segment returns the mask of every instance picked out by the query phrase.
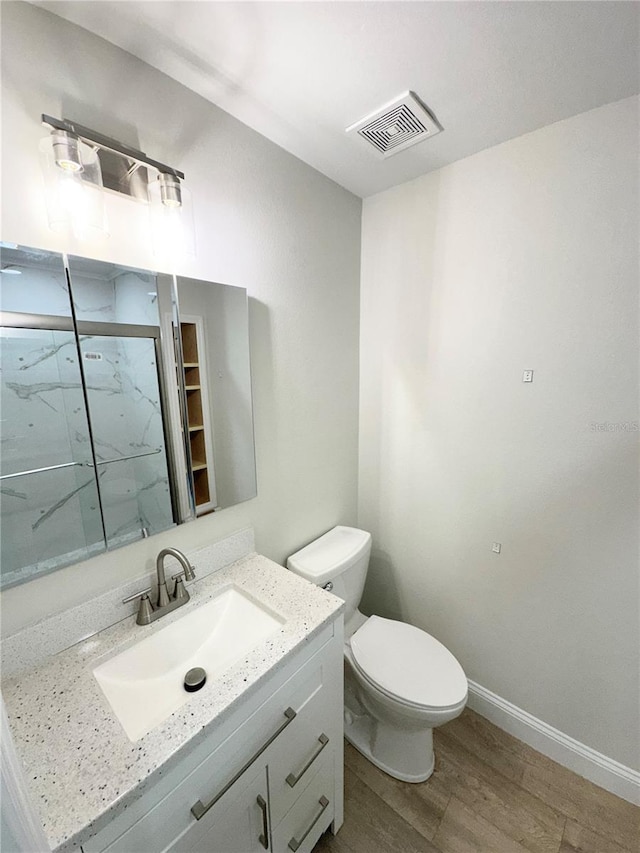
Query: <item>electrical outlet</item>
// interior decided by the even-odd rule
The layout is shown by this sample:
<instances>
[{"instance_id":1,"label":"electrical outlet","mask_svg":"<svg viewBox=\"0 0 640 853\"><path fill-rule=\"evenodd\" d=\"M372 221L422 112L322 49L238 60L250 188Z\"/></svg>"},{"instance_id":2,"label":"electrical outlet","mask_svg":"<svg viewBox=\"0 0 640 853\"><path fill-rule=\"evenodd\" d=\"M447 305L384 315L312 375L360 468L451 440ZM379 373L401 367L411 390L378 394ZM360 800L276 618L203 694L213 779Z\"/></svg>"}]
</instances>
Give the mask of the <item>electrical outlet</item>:
<instances>
[{"instance_id":1,"label":"electrical outlet","mask_svg":"<svg viewBox=\"0 0 640 853\"><path fill-rule=\"evenodd\" d=\"M495 553L499 554L501 551L501 543L495 542L494 542L492 546L492 551Z\"/></svg>"},{"instance_id":2,"label":"electrical outlet","mask_svg":"<svg viewBox=\"0 0 640 853\"><path fill-rule=\"evenodd\" d=\"M523 373L522 381L526 383L527 382L533 382L533 377L534 371L532 370L524 370Z\"/></svg>"}]
</instances>

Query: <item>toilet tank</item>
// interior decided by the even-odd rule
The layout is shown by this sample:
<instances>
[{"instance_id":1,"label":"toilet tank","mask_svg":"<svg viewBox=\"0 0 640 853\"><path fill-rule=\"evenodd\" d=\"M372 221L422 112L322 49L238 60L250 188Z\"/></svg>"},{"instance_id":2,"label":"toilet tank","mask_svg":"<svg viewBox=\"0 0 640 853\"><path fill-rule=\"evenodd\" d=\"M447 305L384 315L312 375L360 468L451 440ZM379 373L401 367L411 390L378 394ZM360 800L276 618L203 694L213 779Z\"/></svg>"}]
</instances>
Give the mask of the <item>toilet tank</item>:
<instances>
[{"instance_id":1,"label":"toilet tank","mask_svg":"<svg viewBox=\"0 0 640 853\"><path fill-rule=\"evenodd\" d=\"M367 573L372 541L371 536L368 532L351 527L337 526L289 557L287 561L287 568L317 585L324 587L330 582L334 585L331 591L346 602L345 624L355 612L361 600Z\"/></svg>"}]
</instances>

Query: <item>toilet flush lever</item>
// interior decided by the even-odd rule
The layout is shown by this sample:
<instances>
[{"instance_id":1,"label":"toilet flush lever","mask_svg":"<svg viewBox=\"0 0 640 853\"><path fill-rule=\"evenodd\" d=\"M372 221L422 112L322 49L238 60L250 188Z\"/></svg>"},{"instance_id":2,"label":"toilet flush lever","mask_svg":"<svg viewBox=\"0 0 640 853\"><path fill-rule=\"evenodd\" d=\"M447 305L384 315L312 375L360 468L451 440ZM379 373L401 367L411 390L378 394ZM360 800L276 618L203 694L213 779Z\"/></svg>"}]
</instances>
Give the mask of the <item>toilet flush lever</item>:
<instances>
[{"instance_id":1,"label":"toilet flush lever","mask_svg":"<svg viewBox=\"0 0 640 853\"><path fill-rule=\"evenodd\" d=\"M333 583L332 581L328 581L322 588L327 591L331 592L333 589Z\"/></svg>"}]
</instances>

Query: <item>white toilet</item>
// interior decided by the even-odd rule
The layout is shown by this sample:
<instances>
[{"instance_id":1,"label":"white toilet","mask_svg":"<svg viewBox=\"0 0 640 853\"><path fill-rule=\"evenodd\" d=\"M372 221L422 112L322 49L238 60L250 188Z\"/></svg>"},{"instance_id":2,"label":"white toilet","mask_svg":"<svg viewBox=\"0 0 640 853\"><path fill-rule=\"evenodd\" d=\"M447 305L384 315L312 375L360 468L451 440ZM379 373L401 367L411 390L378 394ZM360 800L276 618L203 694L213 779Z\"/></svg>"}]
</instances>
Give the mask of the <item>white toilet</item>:
<instances>
[{"instance_id":1,"label":"white toilet","mask_svg":"<svg viewBox=\"0 0 640 853\"><path fill-rule=\"evenodd\" d=\"M393 777L408 782L422 782L430 777L434 769L432 729L457 717L465 707L467 699L467 679L458 661L441 643L424 631L408 624L375 616L366 617L357 609L363 593L371 549L371 534L360 529L337 526L290 557L286 564L290 570L345 600L345 737L374 764Z\"/></svg>"}]
</instances>

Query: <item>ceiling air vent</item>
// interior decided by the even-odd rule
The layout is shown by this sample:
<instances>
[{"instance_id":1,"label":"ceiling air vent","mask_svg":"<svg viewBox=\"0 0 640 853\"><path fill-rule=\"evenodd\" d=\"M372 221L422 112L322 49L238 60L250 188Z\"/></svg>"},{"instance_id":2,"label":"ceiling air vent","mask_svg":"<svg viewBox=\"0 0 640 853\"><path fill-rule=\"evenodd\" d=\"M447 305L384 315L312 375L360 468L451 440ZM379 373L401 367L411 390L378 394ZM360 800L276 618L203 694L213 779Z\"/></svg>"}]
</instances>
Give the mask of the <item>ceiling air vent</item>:
<instances>
[{"instance_id":1,"label":"ceiling air vent","mask_svg":"<svg viewBox=\"0 0 640 853\"><path fill-rule=\"evenodd\" d=\"M442 130L440 126L412 92L406 93L346 129L347 134L354 135L371 145L380 154L386 158L437 134Z\"/></svg>"}]
</instances>

